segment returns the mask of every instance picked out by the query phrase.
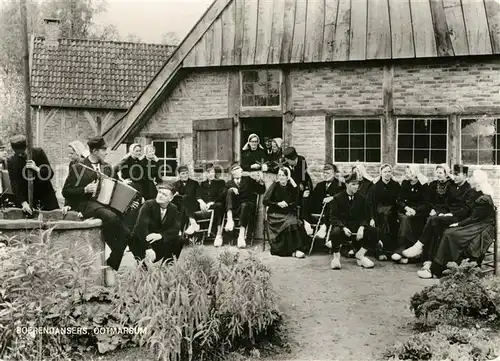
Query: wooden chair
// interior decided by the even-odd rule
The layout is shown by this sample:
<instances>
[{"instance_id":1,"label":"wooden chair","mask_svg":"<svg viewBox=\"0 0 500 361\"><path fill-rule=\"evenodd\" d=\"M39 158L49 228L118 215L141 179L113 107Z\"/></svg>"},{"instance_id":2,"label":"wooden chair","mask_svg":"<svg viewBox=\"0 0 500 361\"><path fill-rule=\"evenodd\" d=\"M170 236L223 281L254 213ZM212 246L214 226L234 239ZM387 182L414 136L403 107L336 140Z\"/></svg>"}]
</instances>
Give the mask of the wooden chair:
<instances>
[{"instance_id":1,"label":"wooden chair","mask_svg":"<svg viewBox=\"0 0 500 361\"><path fill-rule=\"evenodd\" d=\"M256 207L254 217L254 222L251 222L245 230L245 240L249 242L250 246L253 246L255 236L255 232L257 223L259 206L262 195L258 194L256 201ZM232 231L228 232L223 228L223 235L228 235L230 238L230 244L233 245L235 240L238 236L237 235L240 229L239 216L233 215L234 227ZM226 214L225 212L222 220L222 224L224 228L226 221Z\"/></svg>"},{"instance_id":2,"label":"wooden chair","mask_svg":"<svg viewBox=\"0 0 500 361\"><path fill-rule=\"evenodd\" d=\"M199 211L195 212L195 221L199 224L200 228L199 230L189 237L191 243L195 244L199 244L203 245L205 240L211 238L212 232L213 223L214 215L214 211L211 209L207 211Z\"/></svg>"}]
</instances>

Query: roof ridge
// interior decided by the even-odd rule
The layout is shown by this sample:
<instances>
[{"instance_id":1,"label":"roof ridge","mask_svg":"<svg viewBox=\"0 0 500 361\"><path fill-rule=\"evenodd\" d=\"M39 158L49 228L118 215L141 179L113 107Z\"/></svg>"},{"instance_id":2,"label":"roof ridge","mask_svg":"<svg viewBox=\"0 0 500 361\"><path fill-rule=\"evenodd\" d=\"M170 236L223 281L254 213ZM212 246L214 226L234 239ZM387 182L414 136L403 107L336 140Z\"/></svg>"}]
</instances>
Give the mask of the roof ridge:
<instances>
[{"instance_id":1,"label":"roof ridge","mask_svg":"<svg viewBox=\"0 0 500 361\"><path fill-rule=\"evenodd\" d=\"M87 38L71 38L64 37L56 39L59 41L62 40L76 41L83 42L92 42L109 43L124 44L147 45L166 47L172 47L176 48L178 46L176 45L162 44L160 43L142 42L120 41L110 40L95 39ZM37 40L45 40L45 36L36 35L34 39Z\"/></svg>"}]
</instances>

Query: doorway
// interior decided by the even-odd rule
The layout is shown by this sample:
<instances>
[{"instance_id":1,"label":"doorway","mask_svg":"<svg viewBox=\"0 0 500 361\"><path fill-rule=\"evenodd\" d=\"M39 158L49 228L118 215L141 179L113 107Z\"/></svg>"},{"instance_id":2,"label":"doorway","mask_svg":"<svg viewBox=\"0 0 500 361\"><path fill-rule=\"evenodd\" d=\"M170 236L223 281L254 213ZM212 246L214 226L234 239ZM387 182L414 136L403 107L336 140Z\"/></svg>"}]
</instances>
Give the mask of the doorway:
<instances>
[{"instance_id":1,"label":"doorway","mask_svg":"<svg viewBox=\"0 0 500 361\"><path fill-rule=\"evenodd\" d=\"M241 128L240 150L246 143L250 134L254 133L258 135L262 146L265 147L264 142L264 137L277 138L283 138L283 124L282 117L257 117L253 118L240 118L241 125L240 130Z\"/></svg>"}]
</instances>

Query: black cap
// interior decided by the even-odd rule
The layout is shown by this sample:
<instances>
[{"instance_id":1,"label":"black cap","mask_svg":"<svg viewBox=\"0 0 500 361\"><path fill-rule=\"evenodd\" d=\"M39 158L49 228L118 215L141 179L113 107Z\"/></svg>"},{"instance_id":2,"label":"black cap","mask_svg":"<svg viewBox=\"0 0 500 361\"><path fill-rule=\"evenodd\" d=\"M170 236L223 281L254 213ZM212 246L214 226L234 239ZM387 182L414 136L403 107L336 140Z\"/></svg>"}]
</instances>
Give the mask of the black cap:
<instances>
[{"instance_id":1,"label":"black cap","mask_svg":"<svg viewBox=\"0 0 500 361\"><path fill-rule=\"evenodd\" d=\"M107 147L105 140L101 137L97 136L89 139L87 143L88 146L90 151L91 151L95 149L106 149Z\"/></svg>"},{"instance_id":2,"label":"black cap","mask_svg":"<svg viewBox=\"0 0 500 361\"><path fill-rule=\"evenodd\" d=\"M27 145L26 137L24 135L20 134L12 137L10 141L12 149L18 149L22 150L26 149Z\"/></svg>"},{"instance_id":3,"label":"black cap","mask_svg":"<svg viewBox=\"0 0 500 361\"><path fill-rule=\"evenodd\" d=\"M156 187L157 187L158 191L160 189L165 189L170 190L173 194L174 188L171 182L165 181L164 182L163 180L159 182Z\"/></svg>"},{"instance_id":4,"label":"black cap","mask_svg":"<svg viewBox=\"0 0 500 361\"><path fill-rule=\"evenodd\" d=\"M329 170L333 170L336 174L338 171L338 169L336 165L330 163L326 163L323 168L324 171Z\"/></svg>"},{"instance_id":5,"label":"black cap","mask_svg":"<svg viewBox=\"0 0 500 361\"><path fill-rule=\"evenodd\" d=\"M207 172L215 168L214 164L212 163L206 163L203 168L205 172Z\"/></svg>"},{"instance_id":6,"label":"black cap","mask_svg":"<svg viewBox=\"0 0 500 361\"><path fill-rule=\"evenodd\" d=\"M240 164L236 162L237 163L233 163L230 167L230 170L231 172L236 169L241 168Z\"/></svg>"},{"instance_id":7,"label":"black cap","mask_svg":"<svg viewBox=\"0 0 500 361\"><path fill-rule=\"evenodd\" d=\"M298 156L296 151L294 147L288 147L284 150L283 154L284 158L292 160L297 158Z\"/></svg>"},{"instance_id":8,"label":"black cap","mask_svg":"<svg viewBox=\"0 0 500 361\"><path fill-rule=\"evenodd\" d=\"M186 165L182 165L177 168L177 173L188 172L189 170L188 166Z\"/></svg>"},{"instance_id":9,"label":"black cap","mask_svg":"<svg viewBox=\"0 0 500 361\"><path fill-rule=\"evenodd\" d=\"M467 166L462 165L458 164L455 164L453 167L453 173L462 173L467 175L469 170Z\"/></svg>"},{"instance_id":10,"label":"black cap","mask_svg":"<svg viewBox=\"0 0 500 361\"><path fill-rule=\"evenodd\" d=\"M355 182L359 182L359 180L358 176L354 173L350 173L344 177L345 182L346 184Z\"/></svg>"}]
</instances>

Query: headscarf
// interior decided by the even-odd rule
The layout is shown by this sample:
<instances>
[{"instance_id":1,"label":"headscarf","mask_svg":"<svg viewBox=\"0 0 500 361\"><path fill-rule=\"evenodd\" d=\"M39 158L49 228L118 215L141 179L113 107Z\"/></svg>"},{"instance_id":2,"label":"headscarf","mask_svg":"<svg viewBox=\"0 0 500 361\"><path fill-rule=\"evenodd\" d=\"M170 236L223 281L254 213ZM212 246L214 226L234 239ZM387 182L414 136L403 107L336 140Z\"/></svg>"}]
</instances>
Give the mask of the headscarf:
<instances>
[{"instance_id":1,"label":"headscarf","mask_svg":"<svg viewBox=\"0 0 500 361\"><path fill-rule=\"evenodd\" d=\"M77 155L83 158L85 158L89 156L90 154L89 150L87 148L81 141L77 140L74 141L68 144L74 150Z\"/></svg>"},{"instance_id":2,"label":"headscarf","mask_svg":"<svg viewBox=\"0 0 500 361\"><path fill-rule=\"evenodd\" d=\"M373 177L370 176L367 172L365 166L361 163L357 161L351 169L351 173L354 169L354 168L358 168L363 178L367 179L369 181L374 181Z\"/></svg>"},{"instance_id":3,"label":"headscarf","mask_svg":"<svg viewBox=\"0 0 500 361\"><path fill-rule=\"evenodd\" d=\"M149 144L144 147L144 158L146 159L150 159L147 157L148 151L149 149L153 149L153 155L152 159L156 162L158 161L158 157L155 154L156 149L155 149L154 145L150 144Z\"/></svg>"},{"instance_id":4,"label":"headscarf","mask_svg":"<svg viewBox=\"0 0 500 361\"><path fill-rule=\"evenodd\" d=\"M283 139L278 137L273 139L272 138L272 142L274 142L276 144L277 148L281 150L283 142Z\"/></svg>"},{"instance_id":5,"label":"headscarf","mask_svg":"<svg viewBox=\"0 0 500 361\"><path fill-rule=\"evenodd\" d=\"M138 146L142 148L141 144L137 143L134 143L130 145L128 151L127 157L132 155L134 148ZM140 156L139 160L141 158Z\"/></svg>"},{"instance_id":6,"label":"headscarf","mask_svg":"<svg viewBox=\"0 0 500 361\"><path fill-rule=\"evenodd\" d=\"M282 166L284 167L280 167L278 171L281 170L286 173L287 178L291 185L295 188L297 187L297 185L293 178L291 176L291 171L288 167Z\"/></svg>"},{"instance_id":7,"label":"headscarf","mask_svg":"<svg viewBox=\"0 0 500 361\"><path fill-rule=\"evenodd\" d=\"M489 182L488 181L488 177L487 173L481 170L475 170L473 173L473 177L475 181L479 184L479 187L482 193L486 195L493 196L493 189Z\"/></svg>"},{"instance_id":8,"label":"headscarf","mask_svg":"<svg viewBox=\"0 0 500 361\"><path fill-rule=\"evenodd\" d=\"M415 164L412 164L407 166L407 169L409 169L411 174L414 176L416 176L419 182L423 185L427 183L428 183L428 178L424 175L421 173L420 168L419 166Z\"/></svg>"},{"instance_id":9,"label":"headscarf","mask_svg":"<svg viewBox=\"0 0 500 361\"><path fill-rule=\"evenodd\" d=\"M450 176L450 167L445 163L441 163L443 164L438 164L435 168L436 171L439 168L443 169L445 173L445 175L448 179Z\"/></svg>"},{"instance_id":10,"label":"headscarf","mask_svg":"<svg viewBox=\"0 0 500 361\"><path fill-rule=\"evenodd\" d=\"M262 150L264 149L260 143L260 139L258 135L254 133L253 133L251 134L250 134L247 140L247 143L243 146L242 150L246 151L251 149L250 146L250 142L252 138L257 138L258 144L258 148L262 149Z\"/></svg>"}]
</instances>

